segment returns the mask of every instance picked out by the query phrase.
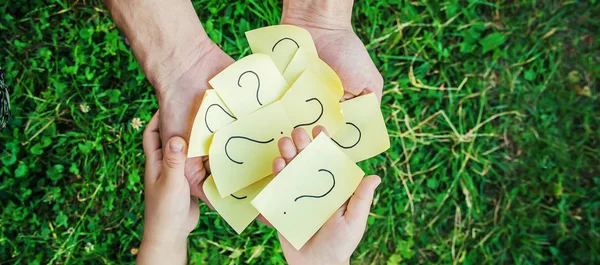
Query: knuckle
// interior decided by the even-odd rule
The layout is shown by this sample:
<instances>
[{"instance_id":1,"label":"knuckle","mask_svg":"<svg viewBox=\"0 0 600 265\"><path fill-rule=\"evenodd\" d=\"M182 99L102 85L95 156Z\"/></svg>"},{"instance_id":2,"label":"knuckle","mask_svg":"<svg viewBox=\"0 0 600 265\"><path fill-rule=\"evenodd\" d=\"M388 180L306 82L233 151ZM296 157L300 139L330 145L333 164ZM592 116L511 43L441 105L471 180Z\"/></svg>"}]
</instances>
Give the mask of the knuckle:
<instances>
[{"instance_id":1,"label":"knuckle","mask_svg":"<svg viewBox=\"0 0 600 265\"><path fill-rule=\"evenodd\" d=\"M177 167L183 163L178 157L170 156L166 156L164 159L165 164L169 167L172 168Z\"/></svg>"}]
</instances>

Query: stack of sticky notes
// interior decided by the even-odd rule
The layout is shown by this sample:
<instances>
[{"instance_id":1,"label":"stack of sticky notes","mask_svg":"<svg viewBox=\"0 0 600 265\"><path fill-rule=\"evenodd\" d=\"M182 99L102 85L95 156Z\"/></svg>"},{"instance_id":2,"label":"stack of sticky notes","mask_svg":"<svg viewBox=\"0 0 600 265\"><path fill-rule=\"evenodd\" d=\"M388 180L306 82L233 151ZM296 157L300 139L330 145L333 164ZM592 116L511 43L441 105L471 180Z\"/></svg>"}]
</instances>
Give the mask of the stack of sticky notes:
<instances>
[{"instance_id":1,"label":"stack of sticky notes","mask_svg":"<svg viewBox=\"0 0 600 265\"><path fill-rule=\"evenodd\" d=\"M203 184L203 189L209 201L225 220L237 233L241 233L260 213L289 241L298 249L312 237L325 222L355 191L364 173L355 163L372 157L388 149L390 145L388 135L376 96L372 93L339 103L343 93L342 83L336 73L319 57L309 32L301 28L288 25L280 25L253 30L246 33L253 54L245 57L228 67L209 81L213 89L206 91L192 128L189 145L188 157L209 155L212 174ZM332 137L322 134L317 137L276 177L272 177L272 164L274 159L280 156L278 149L278 139L289 136L294 128L304 128L309 134L316 125L324 126Z\"/></svg>"}]
</instances>

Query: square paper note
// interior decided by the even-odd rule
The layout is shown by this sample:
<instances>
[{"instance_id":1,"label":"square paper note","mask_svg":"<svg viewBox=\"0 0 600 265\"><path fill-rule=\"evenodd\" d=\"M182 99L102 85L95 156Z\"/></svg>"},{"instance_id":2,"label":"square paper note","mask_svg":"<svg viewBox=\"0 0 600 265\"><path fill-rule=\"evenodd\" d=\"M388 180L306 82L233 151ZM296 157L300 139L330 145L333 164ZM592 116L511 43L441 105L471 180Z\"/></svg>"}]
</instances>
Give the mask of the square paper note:
<instances>
[{"instance_id":1,"label":"square paper note","mask_svg":"<svg viewBox=\"0 0 600 265\"><path fill-rule=\"evenodd\" d=\"M364 175L363 171L346 155L323 132L289 164L280 174L273 179L251 203L296 249L300 249L353 193Z\"/></svg>"}]
</instances>

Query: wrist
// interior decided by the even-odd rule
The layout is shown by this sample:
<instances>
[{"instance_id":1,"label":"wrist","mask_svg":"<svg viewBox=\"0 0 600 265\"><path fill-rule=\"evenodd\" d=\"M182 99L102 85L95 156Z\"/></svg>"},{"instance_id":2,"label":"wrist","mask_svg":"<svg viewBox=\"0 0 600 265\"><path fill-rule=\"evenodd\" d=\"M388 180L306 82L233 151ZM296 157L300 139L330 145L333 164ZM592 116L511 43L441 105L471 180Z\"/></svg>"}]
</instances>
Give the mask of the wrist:
<instances>
[{"instance_id":1,"label":"wrist","mask_svg":"<svg viewBox=\"0 0 600 265\"><path fill-rule=\"evenodd\" d=\"M138 61L142 67L147 78L158 94L166 97L169 91L185 85L187 80L181 80L185 78L186 74L190 75L193 68L199 63L202 58L216 46L203 30L203 31L193 38L178 43L166 44L161 47L146 46L140 49L143 54L139 56L136 54Z\"/></svg>"},{"instance_id":2,"label":"wrist","mask_svg":"<svg viewBox=\"0 0 600 265\"><path fill-rule=\"evenodd\" d=\"M142 264L185 264L187 259L187 238L165 238L163 239L150 237L144 234L138 255L138 261Z\"/></svg>"},{"instance_id":3,"label":"wrist","mask_svg":"<svg viewBox=\"0 0 600 265\"><path fill-rule=\"evenodd\" d=\"M285 0L283 6L281 24L291 24L309 27L330 29L334 30L347 29L352 29L351 22L353 0Z\"/></svg>"},{"instance_id":4,"label":"wrist","mask_svg":"<svg viewBox=\"0 0 600 265\"><path fill-rule=\"evenodd\" d=\"M126 1L104 0L116 24L128 40L135 56L150 83L159 91L166 86L170 86L172 81L178 78L190 65L194 57L200 58L212 42L204 30L191 2L187 0L174 0L170 1L154 0L132 0Z\"/></svg>"}]
</instances>

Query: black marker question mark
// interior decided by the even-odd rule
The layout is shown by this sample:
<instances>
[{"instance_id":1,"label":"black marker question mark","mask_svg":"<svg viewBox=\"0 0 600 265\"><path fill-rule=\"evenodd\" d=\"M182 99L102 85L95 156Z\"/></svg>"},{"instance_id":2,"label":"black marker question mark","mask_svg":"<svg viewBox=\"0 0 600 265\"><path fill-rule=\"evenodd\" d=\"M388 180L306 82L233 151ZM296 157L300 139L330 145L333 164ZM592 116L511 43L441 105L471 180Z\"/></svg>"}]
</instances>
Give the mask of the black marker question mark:
<instances>
[{"instance_id":1,"label":"black marker question mark","mask_svg":"<svg viewBox=\"0 0 600 265\"><path fill-rule=\"evenodd\" d=\"M302 126L307 126L312 125L318 122L322 116L324 111L324 109L323 105L319 99L315 98L311 98L307 100L304 102L316 101L318 102L321 108L321 111L318 117L313 121L309 123L297 124L299 125L294 126L294 130L295 129Z\"/></svg>"},{"instance_id":2,"label":"black marker question mark","mask_svg":"<svg viewBox=\"0 0 600 265\"><path fill-rule=\"evenodd\" d=\"M321 195L301 195L294 199L294 201L297 201L302 198L321 198L327 195L334 189L335 185L335 178L334 174L330 171L326 169L319 169L318 172L328 172L331 177L333 182L331 187L328 191ZM283 213L286 214L286 212Z\"/></svg>"},{"instance_id":3,"label":"black marker question mark","mask_svg":"<svg viewBox=\"0 0 600 265\"><path fill-rule=\"evenodd\" d=\"M349 149L354 147L360 142L362 134L360 129L355 124L350 122L346 122L347 125L350 125L354 127L358 132L358 137L357 141L353 144L349 146L344 146L338 143L335 139L332 138L330 139L340 147L344 149Z\"/></svg>"},{"instance_id":4,"label":"black marker question mark","mask_svg":"<svg viewBox=\"0 0 600 265\"><path fill-rule=\"evenodd\" d=\"M281 39L276 42L272 48L272 52L274 52L275 47L281 42L285 40L287 40L291 41L296 44L297 47L300 48L298 43L293 39L288 37L285 37Z\"/></svg>"},{"instance_id":5,"label":"black marker question mark","mask_svg":"<svg viewBox=\"0 0 600 265\"><path fill-rule=\"evenodd\" d=\"M262 106L263 105L260 100L259 97L260 83L260 79L258 75L253 71L245 71L239 76L238 81L238 85L241 89L242 85L240 83L241 80L244 75L249 73L254 74L257 80L256 97L257 102Z\"/></svg>"},{"instance_id":6,"label":"black marker question mark","mask_svg":"<svg viewBox=\"0 0 600 265\"><path fill-rule=\"evenodd\" d=\"M213 129L212 131L208 124L207 117L210 109L215 106L219 108L226 114L230 117L234 119L236 119L233 115L227 112L223 107L218 104L211 104L207 109L205 113L205 124L207 129L208 129L210 133L214 133Z\"/></svg>"},{"instance_id":7,"label":"black marker question mark","mask_svg":"<svg viewBox=\"0 0 600 265\"><path fill-rule=\"evenodd\" d=\"M238 197L232 194L231 195L232 197L238 200L242 200L247 198L247 196Z\"/></svg>"},{"instance_id":8,"label":"black marker question mark","mask_svg":"<svg viewBox=\"0 0 600 265\"><path fill-rule=\"evenodd\" d=\"M266 144L270 143L274 141L274 138L269 139L271 140L262 141L253 139L243 136L231 136L227 141L224 148L226 156L227 156L229 160L237 164L243 164L243 162L232 159L228 152L228 145L232 139L242 139L256 143L262 144ZM283 134L283 132L280 133Z\"/></svg>"}]
</instances>

